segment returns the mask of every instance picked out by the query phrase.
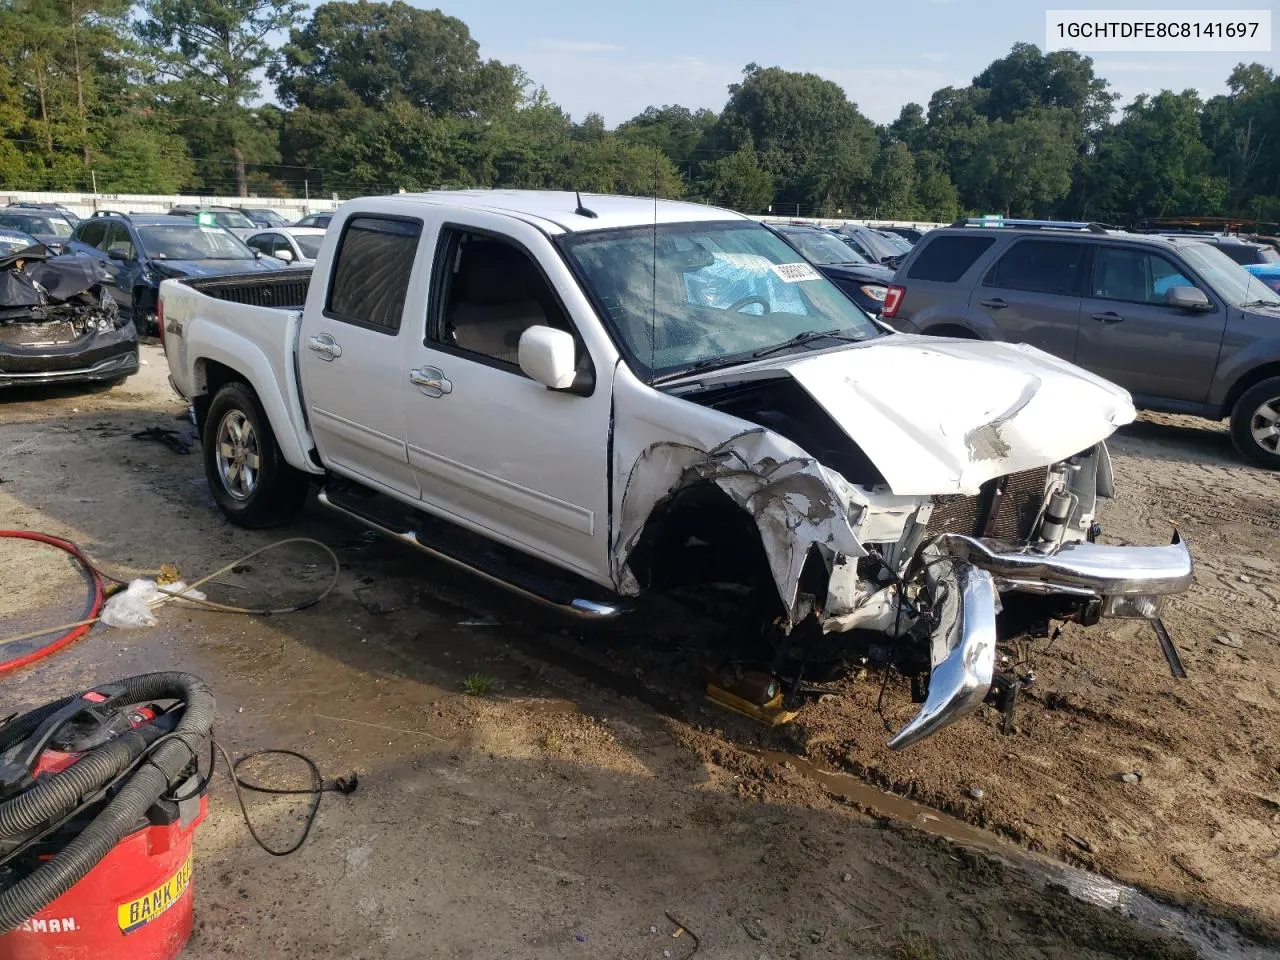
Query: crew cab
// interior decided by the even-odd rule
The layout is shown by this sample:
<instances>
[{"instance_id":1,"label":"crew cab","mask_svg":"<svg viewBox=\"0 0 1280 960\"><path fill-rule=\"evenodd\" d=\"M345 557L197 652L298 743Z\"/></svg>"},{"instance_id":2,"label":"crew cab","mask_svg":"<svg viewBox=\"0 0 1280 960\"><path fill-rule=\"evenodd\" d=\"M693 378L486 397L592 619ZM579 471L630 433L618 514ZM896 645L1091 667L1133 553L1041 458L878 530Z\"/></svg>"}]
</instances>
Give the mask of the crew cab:
<instances>
[{"instance_id":1,"label":"crew cab","mask_svg":"<svg viewBox=\"0 0 1280 960\"><path fill-rule=\"evenodd\" d=\"M767 227L731 212L685 203L549 192L463 191L358 199L339 207L311 270L164 281L160 296L162 331L173 384L195 409L211 495L231 522L257 528L289 521L315 484L322 504L535 600L588 619L641 615L649 592L738 586L757 630L742 634L743 661L759 654L775 673L830 644L917 677L924 706L889 742L905 748L1001 694L996 648L1010 639L1045 634L1050 619L1157 618L1164 598L1189 586L1193 560L1177 534L1164 546L1114 546L1098 542L1097 504L1113 490L1105 438L1136 415L1126 391L1034 348L895 334L865 313Z\"/></svg>"}]
</instances>

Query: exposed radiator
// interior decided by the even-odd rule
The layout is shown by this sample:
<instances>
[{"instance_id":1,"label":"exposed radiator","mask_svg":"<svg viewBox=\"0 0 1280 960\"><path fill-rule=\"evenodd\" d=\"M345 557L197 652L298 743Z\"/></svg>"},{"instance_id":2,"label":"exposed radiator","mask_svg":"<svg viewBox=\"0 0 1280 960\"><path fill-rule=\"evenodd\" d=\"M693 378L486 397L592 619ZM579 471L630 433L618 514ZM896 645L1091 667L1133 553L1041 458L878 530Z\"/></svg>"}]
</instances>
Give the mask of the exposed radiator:
<instances>
[{"instance_id":1,"label":"exposed radiator","mask_svg":"<svg viewBox=\"0 0 1280 960\"><path fill-rule=\"evenodd\" d=\"M1012 541L1027 539L1042 504L1048 476L1048 467L1041 467L989 481L978 495L952 495L935 497L933 511L926 529L926 540L944 533L957 533L974 536L986 536ZM995 508L994 516L987 520L994 502Z\"/></svg>"}]
</instances>

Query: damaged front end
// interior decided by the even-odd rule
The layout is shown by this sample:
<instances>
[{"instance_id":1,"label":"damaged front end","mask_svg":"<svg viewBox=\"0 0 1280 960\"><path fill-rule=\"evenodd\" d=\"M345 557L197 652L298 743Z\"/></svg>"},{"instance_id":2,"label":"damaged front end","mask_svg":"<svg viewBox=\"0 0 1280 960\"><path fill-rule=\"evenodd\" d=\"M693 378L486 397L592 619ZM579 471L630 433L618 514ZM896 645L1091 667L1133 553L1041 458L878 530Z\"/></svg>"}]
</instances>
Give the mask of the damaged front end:
<instances>
[{"instance_id":1,"label":"damaged front end","mask_svg":"<svg viewBox=\"0 0 1280 960\"><path fill-rule=\"evenodd\" d=\"M1094 518L1098 490L1110 493L1110 469L1105 447L1099 443L1094 449L1047 470L1038 507L1025 528L1007 515L1000 518L1000 481L984 492L973 525L955 522L954 501L935 504L927 520L919 520L927 532L905 571L897 597L911 609L902 637L929 635L929 657L924 702L919 714L888 741L891 749L903 749L973 711L985 701L996 680L994 651L996 641L1047 635L1049 620L1071 620L1089 625L1104 617L1158 620L1166 596L1186 591L1192 581L1193 563L1189 549L1176 530L1168 546L1120 546L1095 543L1101 529ZM933 511L945 514L940 527ZM1013 478L1003 479L1006 490Z\"/></svg>"},{"instance_id":2,"label":"damaged front end","mask_svg":"<svg viewBox=\"0 0 1280 960\"><path fill-rule=\"evenodd\" d=\"M41 246L14 251L0 259L0 387L63 382L116 381L136 372L139 366L137 334L131 321L121 316L110 290L110 277L95 259L78 255L53 257Z\"/></svg>"},{"instance_id":3,"label":"damaged front end","mask_svg":"<svg viewBox=\"0 0 1280 960\"><path fill-rule=\"evenodd\" d=\"M1164 597L1186 590L1192 579L1192 556L1178 535L1163 548L1098 544L1097 504L1113 494L1112 464L1103 439L1135 414L1125 392L1053 360L1002 345L983 344L997 349L983 407L926 427L925 412L908 422L871 387L875 349L838 351L779 370L739 372L682 384L660 396L657 413L616 420L614 451L613 558L615 586L624 595L660 587L661 572L692 544L704 544L732 520L709 521L716 500L693 495L709 489L752 529L777 596L772 673L781 676L784 657L800 664L822 660L890 667L911 678L919 713L889 739L890 749L904 749L1000 697L1014 679L1000 671L999 644L1049 635L1053 621L1092 624L1102 617L1158 619ZM940 357L960 371L977 352L966 345L946 347ZM615 391L620 410L631 405L630 385L621 381ZM1055 416L1068 418L1068 426L1055 432ZM911 398L923 412L928 402ZM918 489L926 482L939 494ZM934 350L927 342L912 351Z\"/></svg>"}]
</instances>

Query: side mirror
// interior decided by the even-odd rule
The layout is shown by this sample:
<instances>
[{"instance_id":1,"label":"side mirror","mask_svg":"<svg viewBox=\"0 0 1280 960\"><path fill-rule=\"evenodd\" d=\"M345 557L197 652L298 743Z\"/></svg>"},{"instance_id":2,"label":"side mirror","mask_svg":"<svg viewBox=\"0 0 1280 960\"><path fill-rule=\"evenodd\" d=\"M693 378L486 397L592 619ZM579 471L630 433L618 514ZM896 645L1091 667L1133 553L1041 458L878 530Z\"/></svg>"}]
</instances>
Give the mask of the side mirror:
<instances>
[{"instance_id":1,"label":"side mirror","mask_svg":"<svg viewBox=\"0 0 1280 960\"><path fill-rule=\"evenodd\" d=\"M108 250L108 256L111 260L128 262L133 259L125 250L118 248L113 248Z\"/></svg>"},{"instance_id":2,"label":"side mirror","mask_svg":"<svg viewBox=\"0 0 1280 960\"><path fill-rule=\"evenodd\" d=\"M1198 288L1190 286L1174 286L1167 291L1165 297L1166 304L1175 308L1192 312L1208 312L1214 309L1213 304L1204 292Z\"/></svg>"},{"instance_id":3,"label":"side mirror","mask_svg":"<svg viewBox=\"0 0 1280 960\"><path fill-rule=\"evenodd\" d=\"M295 258L292 250L286 247L278 249L274 256L279 259L288 262L293 262Z\"/></svg>"},{"instance_id":4,"label":"side mirror","mask_svg":"<svg viewBox=\"0 0 1280 960\"><path fill-rule=\"evenodd\" d=\"M521 335L518 346L518 361L522 372L552 390L566 390L573 386L576 373L576 345L573 337L570 333L547 326L528 327Z\"/></svg>"}]
</instances>

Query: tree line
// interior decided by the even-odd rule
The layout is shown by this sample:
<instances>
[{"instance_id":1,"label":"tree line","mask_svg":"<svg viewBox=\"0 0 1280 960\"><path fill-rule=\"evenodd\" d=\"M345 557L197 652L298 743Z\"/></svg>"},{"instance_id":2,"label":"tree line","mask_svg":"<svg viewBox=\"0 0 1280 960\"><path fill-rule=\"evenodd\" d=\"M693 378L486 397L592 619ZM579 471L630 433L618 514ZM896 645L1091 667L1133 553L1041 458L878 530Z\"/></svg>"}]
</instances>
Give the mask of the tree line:
<instances>
[{"instance_id":1,"label":"tree line","mask_svg":"<svg viewBox=\"0 0 1280 960\"><path fill-rule=\"evenodd\" d=\"M1220 215L1280 221L1280 79L1262 64L1239 64L1228 79L1228 93L1204 100L1193 90L1139 96L1117 112L1118 98L1087 57L1019 43L965 86L938 89L926 104L907 103L893 123L878 126L862 114L839 85L814 75L749 64L719 113L676 105L654 106L610 130L597 113L575 121L516 65L485 58L462 20L401 2L326 2L311 10L293 0L0 0L0 189L339 196L452 187L552 188L691 198L757 213L947 220L966 212L1085 219L1124 224L1149 216Z\"/></svg>"}]
</instances>

